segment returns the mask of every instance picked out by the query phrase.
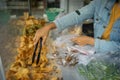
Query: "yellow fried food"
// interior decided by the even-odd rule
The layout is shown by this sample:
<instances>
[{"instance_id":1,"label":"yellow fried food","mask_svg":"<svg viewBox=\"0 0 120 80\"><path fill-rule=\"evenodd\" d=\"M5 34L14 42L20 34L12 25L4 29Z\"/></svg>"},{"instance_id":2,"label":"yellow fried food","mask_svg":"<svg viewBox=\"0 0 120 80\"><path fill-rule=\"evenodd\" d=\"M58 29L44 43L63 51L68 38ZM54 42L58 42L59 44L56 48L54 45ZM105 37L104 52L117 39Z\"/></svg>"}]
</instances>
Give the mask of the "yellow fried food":
<instances>
[{"instance_id":1,"label":"yellow fried food","mask_svg":"<svg viewBox=\"0 0 120 80\"><path fill-rule=\"evenodd\" d=\"M50 80L58 80L58 77L54 77Z\"/></svg>"},{"instance_id":2,"label":"yellow fried food","mask_svg":"<svg viewBox=\"0 0 120 80\"><path fill-rule=\"evenodd\" d=\"M33 20L30 19L25 21L26 26L29 26L34 25Z\"/></svg>"},{"instance_id":3,"label":"yellow fried food","mask_svg":"<svg viewBox=\"0 0 120 80\"><path fill-rule=\"evenodd\" d=\"M55 72L54 68L53 64L52 66L53 62L50 62L47 57L47 51L48 51L46 46L43 46L42 49L40 56L40 60L38 64L36 66L36 58L35 56L35 61L32 65L32 59L34 47L33 40L34 35L37 29L41 27L41 25L44 25L45 23L44 21L38 20L33 17L35 16L28 16L28 14L26 13L23 15L25 16L24 20L25 26L24 28L25 34L24 34L20 37L20 41L19 46L17 49L18 54L15 59L15 62L13 62L8 71L6 75L7 80L57 80L57 77L54 77L49 74L53 72L53 71ZM37 54L39 49L38 48L36 52L36 56L39 55Z\"/></svg>"},{"instance_id":4,"label":"yellow fried food","mask_svg":"<svg viewBox=\"0 0 120 80\"><path fill-rule=\"evenodd\" d=\"M26 68L19 68L17 73L15 73L15 75L17 79L18 80L30 80L29 75L30 73L28 69Z\"/></svg>"},{"instance_id":5,"label":"yellow fried food","mask_svg":"<svg viewBox=\"0 0 120 80\"><path fill-rule=\"evenodd\" d=\"M26 65L23 61L19 60L17 61L11 65L10 70L16 72L17 72L20 67L26 67Z\"/></svg>"}]
</instances>

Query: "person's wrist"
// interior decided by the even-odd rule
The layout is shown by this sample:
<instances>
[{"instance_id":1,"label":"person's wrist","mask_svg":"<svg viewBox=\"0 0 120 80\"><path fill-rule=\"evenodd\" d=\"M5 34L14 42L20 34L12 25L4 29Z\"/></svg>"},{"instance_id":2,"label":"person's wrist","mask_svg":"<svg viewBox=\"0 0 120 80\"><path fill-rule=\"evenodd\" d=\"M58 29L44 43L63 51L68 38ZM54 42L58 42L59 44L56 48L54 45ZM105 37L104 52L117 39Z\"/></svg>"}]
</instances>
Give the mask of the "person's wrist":
<instances>
[{"instance_id":1,"label":"person's wrist","mask_svg":"<svg viewBox=\"0 0 120 80\"><path fill-rule=\"evenodd\" d=\"M51 30L51 26L46 26L46 30L49 30L47 31Z\"/></svg>"},{"instance_id":2,"label":"person's wrist","mask_svg":"<svg viewBox=\"0 0 120 80\"><path fill-rule=\"evenodd\" d=\"M51 22L53 23L51 23L46 26L47 30L55 29L56 27L55 23Z\"/></svg>"}]
</instances>

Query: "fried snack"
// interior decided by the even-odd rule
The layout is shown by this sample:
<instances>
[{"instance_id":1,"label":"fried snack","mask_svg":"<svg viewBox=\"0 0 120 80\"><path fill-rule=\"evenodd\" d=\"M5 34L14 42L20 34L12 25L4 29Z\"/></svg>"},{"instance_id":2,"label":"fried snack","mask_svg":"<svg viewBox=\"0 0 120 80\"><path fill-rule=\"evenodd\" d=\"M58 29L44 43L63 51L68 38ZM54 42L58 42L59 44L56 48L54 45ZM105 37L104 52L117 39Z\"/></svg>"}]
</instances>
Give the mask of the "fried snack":
<instances>
[{"instance_id":1,"label":"fried snack","mask_svg":"<svg viewBox=\"0 0 120 80\"><path fill-rule=\"evenodd\" d=\"M46 78L46 75L43 73L32 73L33 80L41 80Z\"/></svg>"},{"instance_id":2,"label":"fried snack","mask_svg":"<svg viewBox=\"0 0 120 80\"><path fill-rule=\"evenodd\" d=\"M39 24L39 21L35 19L33 20L34 24L37 24L35 25Z\"/></svg>"},{"instance_id":3,"label":"fried snack","mask_svg":"<svg viewBox=\"0 0 120 80\"><path fill-rule=\"evenodd\" d=\"M59 80L58 77L54 77L50 80Z\"/></svg>"},{"instance_id":4,"label":"fried snack","mask_svg":"<svg viewBox=\"0 0 120 80\"><path fill-rule=\"evenodd\" d=\"M52 71L53 69L53 68L49 66L50 67L41 68L41 71L45 73L48 73Z\"/></svg>"},{"instance_id":5,"label":"fried snack","mask_svg":"<svg viewBox=\"0 0 120 80\"><path fill-rule=\"evenodd\" d=\"M65 60L68 62L70 62L72 60L72 56L67 56Z\"/></svg>"},{"instance_id":6,"label":"fried snack","mask_svg":"<svg viewBox=\"0 0 120 80\"><path fill-rule=\"evenodd\" d=\"M29 13L28 12L24 12L24 18L25 20L29 18Z\"/></svg>"},{"instance_id":7,"label":"fried snack","mask_svg":"<svg viewBox=\"0 0 120 80\"><path fill-rule=\"evenodd\" d=\"M30 72L29 71L27 68L19 68L17 73L15 73L16 78L19 80L30 80L29 77Z\"/></svg>"},{"instance_id":8,"label":"fried snack","mask_svg":"<svg viewBox=\"0 0 120 80\"><path fill-rule=\"evenodd\" d=\"M6 80L17 80L14 74L15 74L15 72L10 70L6 73Z\"/></svg>"},{"instance_id":9,"label":"fried snack","mask_svg":"<svg viewBox=\"0 0 120 80\"><path fill-rule=\"evenodd\" d=\"M43 45L40 57L40 60L37 66L36 63L36 59L35 61L32 65L32 61L33 51L34 49L33 38L37 29L41 27L41 23L40 20L35 19L32 15L31 17L26 14L25 15L24 21L25 23L24 32L23 36L20 37L20 44L18 48L17 49L18 54L15 58L15 62L13 62L8 71L6 75L7 79L8 80L57 80L57 77L53 78L53 75L49 74L57 71L54 70L54 66L53 63L48 60L47 56L46 56L48 52L47 47ZM35 52L38 53L38 50ZM43 26L43 23L42 24Z\"/></svg>"}]
</instances>

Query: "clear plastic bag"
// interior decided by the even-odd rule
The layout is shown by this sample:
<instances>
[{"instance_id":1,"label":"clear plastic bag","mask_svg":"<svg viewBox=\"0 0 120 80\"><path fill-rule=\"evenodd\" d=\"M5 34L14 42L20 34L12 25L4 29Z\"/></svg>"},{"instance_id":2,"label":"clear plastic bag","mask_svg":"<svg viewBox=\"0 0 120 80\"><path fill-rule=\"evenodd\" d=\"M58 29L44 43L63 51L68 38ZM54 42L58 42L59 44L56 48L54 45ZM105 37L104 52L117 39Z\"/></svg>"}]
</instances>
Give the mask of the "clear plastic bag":
<instances>
[{"instance_id":1,"label":"clear plastic bag","mask_svg":"<svg viewBox=\"0 0 120 80\"><path fill-rule=\"evenodd\" d=\"M79 36L77 35L72 34L74 35L69 34L71 35L64 35L59 37L54 41L53 45L59 49L60 48L64 48L68 46L70 46L74 44L71 40L73 38Z\"/></svg>"},{"instance_id":2,"label":"clear plastic bag","mask_svg":"<svg viewBox=\"0 0 120 80\"><path fill-rule=\"evenodd\" d=\"M69 64L75 63L87 65L90 61L92 59L92 55L93 55L95 51L94 47L89 45L85 46L74 45L74 43L70 40L73 38L77 36L78 35L66 35L62 36L58 38L54 41L54 45L56 48L56 50L59 54L60 55L56 57L62 58L62 60L61 58L62 64L66 65L65 64L71 65Z\"/></svg>"},{"instance_id":3,"label":"clear plastic bag","mask_svg":"<svg viewBox=\"0 0 120 80\"><path fill-rule=\"evenodd\" d=\"M112 52L103 54L99 54L99 53L94 55L94 58L86 65L80 64L78 67L79 74L83 76L89 80L120 80L120 52L118 51L116 52Z\"/></svg>"}]
</instances>

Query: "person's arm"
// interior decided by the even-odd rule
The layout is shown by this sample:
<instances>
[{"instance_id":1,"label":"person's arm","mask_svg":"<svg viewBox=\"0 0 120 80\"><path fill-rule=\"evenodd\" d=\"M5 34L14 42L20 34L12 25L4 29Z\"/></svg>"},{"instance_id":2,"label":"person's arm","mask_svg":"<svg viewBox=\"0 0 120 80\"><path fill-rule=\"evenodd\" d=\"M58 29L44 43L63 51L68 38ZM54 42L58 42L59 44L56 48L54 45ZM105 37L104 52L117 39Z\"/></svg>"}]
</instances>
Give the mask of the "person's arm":
<instances>
[{"instance_id":1,"label":"person's arm","mask_svg":"<svg viewBox=\"0 0 120 80\"><path fill-rule=\"evenodd\" d=\"M82 7L82 8L77 10L62 17L55 20L54 23L55 23L58 30L61 31L66 28L69 27L70 27L76 24L81 24L84 20L92 18L94 15L96 4L99 2L96 2L100 0L93 0L95 1L90 1L92 2L88 5L84 7Z\"/></svg>"},{"instance_id":2,"label":"person's arm","mask_svg":"<svg viewBox=\"0 0 120 80\"><path fill-rule=\"evenodd\" d=\"M120 51L120 42L110 41L108 41L100 39L95 39L95 48L97 51L98 52L103 52L116 51Z\"/></svg>"},{"instance_id":3,"label":"person's arm","mask_svg":"<svg viewBox=\"0 0 120 80\"><path fill-rule=\"evenodd\" d=\"M95 0L93 1L88 5L80 9L68 14L65 16L60 18L49 24L45 26L41 29L37 30L37 31L34 38L34 44L36 44L40 38L41 36L43 39L43 44L45 42L49 32L51 29L55 29L57 27L59 31L63 30L65 28L69 27L73 25L82 23L84 20L88 19L93 17L95 8L96 2L100 0Z\"/></svg>"}]
</instances>

